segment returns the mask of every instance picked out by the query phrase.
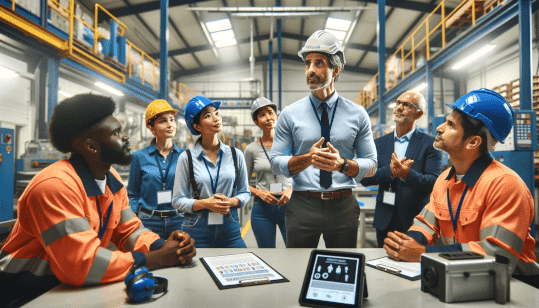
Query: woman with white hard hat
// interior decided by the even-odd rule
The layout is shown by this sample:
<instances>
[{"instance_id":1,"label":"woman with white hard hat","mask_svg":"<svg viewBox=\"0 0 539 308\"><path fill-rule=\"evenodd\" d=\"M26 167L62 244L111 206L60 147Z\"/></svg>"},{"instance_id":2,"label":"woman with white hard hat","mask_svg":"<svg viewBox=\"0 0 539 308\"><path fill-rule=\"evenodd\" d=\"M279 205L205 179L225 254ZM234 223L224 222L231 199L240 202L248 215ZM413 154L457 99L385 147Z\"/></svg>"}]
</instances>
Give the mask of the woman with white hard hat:
<instances>
[{"instance_id":1,"label":"woman with white hard hat","mask_svg":"<svg viewBox=\"0 0 539 308\"><path fill-rule=\"evenodd\" d=\"M183 220L183 213L172 207L172 192L178 158L184 150L175 145L172 140L176 133L176 126L175 116L179 111L172 108L166 100L158 99L151 102L148 106L145 114L146 126L154 136L149 146L133 153L133 160L130 167L129 180L127 188L130 206L142 222L145 227L160 235L161 239L167 239L173 231L180 230Z\"/></svg>"},{"instance_id":2,"label":"woman with white hard hat","mask_svg":"<svg viewBox=\"0 0 539 308\"><path fill-rule=\"evenodd\" d=\"M262 137L258 140L251 143L245 149L245 158L247 170L247 174L251 174L256 171L256 182L255 187L250 186L251 195L255 196L251 216L251 225L259 248L276 248L276 226L278 225L285 244L286 242L285 215L288 202L292 193L291 180L282 175L273 175L269 159L271 152L277 119L277 105L264 97L260 97L253 102L251 109L252 118L255 124L262 129L263 133Z\"/></svg>"},{"instance_id":3,"label":"woman with white hard hat","mask_svg":"<svg viewBox=\"0 0 539 308\"><path fill-rule=\"evenodd\" d=\"M200 136L193 147L180 155L177 166L173 194L173 206L184 213L184 220L181 231L187 231L196 242L197 248L247 248L241 236L238 212L238 208L244 206L250 199L250 195L244 158L241 151L224 144L217 138L222 129L222 119L218 110L221 102L212 102L208 97L196 96L187 103L185 111L185 121L192 134Z\"/></svg>"}]
</instances>

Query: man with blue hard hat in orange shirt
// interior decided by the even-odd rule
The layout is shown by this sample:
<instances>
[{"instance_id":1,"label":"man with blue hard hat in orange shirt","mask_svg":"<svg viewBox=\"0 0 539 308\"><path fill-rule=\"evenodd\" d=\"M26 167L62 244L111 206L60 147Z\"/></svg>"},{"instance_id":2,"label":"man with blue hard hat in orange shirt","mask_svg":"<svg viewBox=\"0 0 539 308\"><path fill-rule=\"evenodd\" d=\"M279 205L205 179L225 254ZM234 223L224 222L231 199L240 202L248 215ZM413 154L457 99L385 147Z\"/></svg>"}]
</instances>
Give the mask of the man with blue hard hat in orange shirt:
<instances>
[{"instance_id":1,"label":"man with blue hard hat in orange shirt","mask_svg":"<svg viewBox=\"0 0 539 308\"><path fill-rule=\"evenodd\" d=\"M534 251L536 240L529 234L534 215L534 202L529 190L518 174L494 159L489 152L494 149L497 142L503 142L510 132L513 125L513 111L510 104L499 94L486 88L472 91L458 99L454 104L448 106L453 110L444 123L437 127L434 147L448 153L453 167L443 172L435 183L430 201L414 220L414 224L405 234L398 232L390 232L385 240L384 248L390 257L397 260L420 261L420 254L427 252L468 251L495 256L497 254L508 257L510 273L522 280L539 287L539 267ZM434 246L439 239L443 244Z\"/></svg>"}]
</instances>

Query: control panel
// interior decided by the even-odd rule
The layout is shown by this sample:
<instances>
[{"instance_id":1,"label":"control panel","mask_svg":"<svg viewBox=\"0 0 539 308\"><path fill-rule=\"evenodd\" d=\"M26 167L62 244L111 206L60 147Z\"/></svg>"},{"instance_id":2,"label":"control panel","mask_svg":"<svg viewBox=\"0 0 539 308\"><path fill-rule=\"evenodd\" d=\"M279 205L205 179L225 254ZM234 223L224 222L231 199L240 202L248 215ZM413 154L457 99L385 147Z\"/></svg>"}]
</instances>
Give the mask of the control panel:
<instances>
[{"instance_id":1,"label":"control panel","mask_svg":"<svg viewBox=\"0 0 539 308\"><path fill-rule=\"evenodd\" d=\"M515 131L514 130L515 144L515 150L529 150L533 151L537 150L538 146L537 141L537 124L536 111L532 110L528 111L515 110L515 121L514 125Z\"/></svg>"}]
</instances>

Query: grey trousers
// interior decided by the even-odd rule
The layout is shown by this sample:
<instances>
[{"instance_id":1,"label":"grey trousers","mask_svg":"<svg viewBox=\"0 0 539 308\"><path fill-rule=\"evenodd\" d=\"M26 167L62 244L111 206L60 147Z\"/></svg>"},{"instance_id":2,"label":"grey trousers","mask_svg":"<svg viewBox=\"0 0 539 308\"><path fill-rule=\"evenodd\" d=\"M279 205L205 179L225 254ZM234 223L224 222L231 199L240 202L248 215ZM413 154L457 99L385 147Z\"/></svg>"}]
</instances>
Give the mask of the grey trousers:
<instances>
[{"instance_id":1,"label":"grey trousers","mask_svg":"<svg viewBox=\"0 0 539 308\"><path fill-rule=\"evenodd\" d=\"M285 223L287 236L286 243L287 248L316 248L318 244L321 233L327 248L357 248L357 241L360 209L356 199L353 194L340 199L323 200L315 197L311 197L293 192L286 212L286 219Z\"/></svg>"}]
</instances>

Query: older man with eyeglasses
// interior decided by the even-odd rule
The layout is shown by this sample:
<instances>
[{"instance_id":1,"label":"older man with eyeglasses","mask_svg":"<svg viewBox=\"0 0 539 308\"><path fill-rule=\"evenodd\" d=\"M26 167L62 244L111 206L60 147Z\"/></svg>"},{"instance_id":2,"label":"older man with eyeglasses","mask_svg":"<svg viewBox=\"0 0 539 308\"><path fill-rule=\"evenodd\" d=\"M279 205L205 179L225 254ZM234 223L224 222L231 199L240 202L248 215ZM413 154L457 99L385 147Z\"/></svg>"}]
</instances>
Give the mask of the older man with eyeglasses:
<instances>
[{"instance_id":1,"label":"older man with eyeglasses","mask_svg":"<svg viewBox=\"0 0 539 308\"><path fill-rule=\"evenodd\" d=\"M423 95L417 92L408 91L399 96L395 103L393 111L393 119L396 125L395 130L391 133L376 139L375 143L378 156L378 168L376 173L373 177L361 179L361 184L365 186L379 185L379 187L373 224L377 232L377 242L379 248L383 247L384 240L388 233L394 231L406 232L412 224L415 217L429 201L429 197L435 182L441 171L441 152L433 148L434 137L419 131L416 127L417 120L422 116L426 108L426 103Z\"/></svg>"}]
</instances>

